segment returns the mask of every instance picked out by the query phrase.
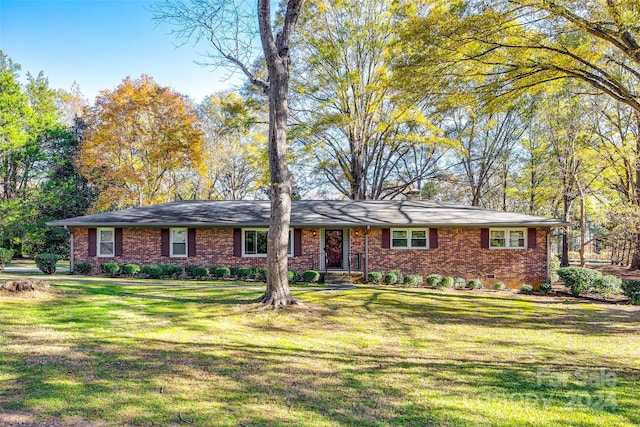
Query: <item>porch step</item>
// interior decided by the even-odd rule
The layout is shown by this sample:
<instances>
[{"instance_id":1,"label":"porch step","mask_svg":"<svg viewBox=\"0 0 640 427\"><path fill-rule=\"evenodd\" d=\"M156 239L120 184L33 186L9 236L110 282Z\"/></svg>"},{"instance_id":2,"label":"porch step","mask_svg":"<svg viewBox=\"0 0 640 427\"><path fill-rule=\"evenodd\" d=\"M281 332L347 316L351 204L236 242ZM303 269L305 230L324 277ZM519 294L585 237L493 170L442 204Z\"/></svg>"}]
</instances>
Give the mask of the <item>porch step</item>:
<instances>
[{"instance_id":1,"label":"porch step","mask_svg":"<svg viewBox=\"0 0 640 427\"><path fill-rule=\"evenodd\" d=\"M362 283L363 277L363 272L334 271L327 271L324 276L324 284L345 284Z\"/></svg>"}]
</instances>

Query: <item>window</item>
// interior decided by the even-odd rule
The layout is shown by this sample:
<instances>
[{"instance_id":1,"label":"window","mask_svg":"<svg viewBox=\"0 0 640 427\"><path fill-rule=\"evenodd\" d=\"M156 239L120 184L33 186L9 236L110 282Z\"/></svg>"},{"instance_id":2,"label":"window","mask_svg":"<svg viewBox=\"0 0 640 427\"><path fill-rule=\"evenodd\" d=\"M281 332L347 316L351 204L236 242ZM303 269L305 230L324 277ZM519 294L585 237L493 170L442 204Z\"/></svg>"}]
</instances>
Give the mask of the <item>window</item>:
<instances>
[{"instance_id":1,"label":"window","mask_svg":"<svg viewBox=\"0 0 640 427\"><path fill-rule=\"evenodd\" d=\"M490 248L501 249L522 249L526 248L525 241L526 229L490 229Z\"/></svg>"},{"instance_id":2,"label":"window","mask_svg":"<svg viewBox=\"0 0 640 427\"><path fill-rule=\"evenodd\" d=\"M243 238L243 256L252 257L250 256L263 257L267 255L267 237L268 229L244 229L242 234ZM287 252L289 256L293 256L293 231L292 228L289 232L288 248Z\"/></svg>"},{"instance_id":3,"label":"window","mask_svg":"<svg viewBox=\"0 0 640 427\"><path fill-rule=\"evenodd\" d=\"M187 228L171 228L170 231L170 257L187 257Z\"/></svg>"},{"instance_id":4,"label":"window","mask_svg":"<svg viewBox=\"0 0 640 427\"><path fill-rule=\"evenodd\" d=\"M391 248L400 249L407 248L420 249L424 249L428 248L427 238L428 236L428 229L393 229L391 239Z\"/></svg>"},{"instance_id":5,"label":"window","mask_svg":"<svg viewBox=\"0 0 640 427\"><path fill-rule=\"evenodd\" d=\"M113 228L98 228L97 231L97 252L98 256L105 257L114 257L114 246L115 234Z\"/></svg>"}]
</instances>

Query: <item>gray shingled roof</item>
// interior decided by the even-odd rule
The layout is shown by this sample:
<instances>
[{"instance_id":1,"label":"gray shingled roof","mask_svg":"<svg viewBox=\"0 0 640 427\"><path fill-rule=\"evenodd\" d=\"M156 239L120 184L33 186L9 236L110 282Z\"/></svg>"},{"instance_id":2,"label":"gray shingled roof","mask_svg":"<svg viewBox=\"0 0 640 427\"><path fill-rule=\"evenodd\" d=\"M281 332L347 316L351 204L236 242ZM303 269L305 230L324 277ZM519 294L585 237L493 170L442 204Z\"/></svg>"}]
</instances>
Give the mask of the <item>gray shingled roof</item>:
<instances>
[{"instance_id":1,"label":"gray shingled roof","mask_svg":"<svg viewBox=\"0 0 640 427\"><path fill-rule=\"evenodd\" d=\"M419 226L432 227L527 226L534 227L567 225L561 221L520 214L489 210L480 208L423 201L398 200L350 201L324 200L320 201L292 201L291 226ZM269 222L270 201L181 201L157 205L96 214L49 222L49 226L98 227L102 226L121 227L139 226L144 227L201 227L222 226L226 227L239 226L267 226Z\"/></svg>"}]
</instances>

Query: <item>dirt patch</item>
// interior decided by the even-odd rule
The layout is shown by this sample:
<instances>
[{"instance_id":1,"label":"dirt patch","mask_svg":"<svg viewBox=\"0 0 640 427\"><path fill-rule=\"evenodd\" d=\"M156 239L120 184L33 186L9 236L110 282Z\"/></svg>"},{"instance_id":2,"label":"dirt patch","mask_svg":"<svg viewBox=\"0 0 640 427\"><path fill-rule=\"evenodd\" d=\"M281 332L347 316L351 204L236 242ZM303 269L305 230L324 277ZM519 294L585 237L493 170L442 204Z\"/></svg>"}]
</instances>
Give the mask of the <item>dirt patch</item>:
<instances>
[{"instance_id":1,"label":"dirt patch","mask_svg":"<svg viewBox=\"0 0 640 427\"><path fill-rule=\"evenodd\" d=\"M640 280L640 270L630 271L628 266L622 266L606 264L586 264L585 267L601 271L604 274L608 274L617 276L623 279L636 280Z\"/></svg>"},{"instance_id":2,"label":"dirt patch","mask_svg":"<svg viewBox=\"0 0 640 427\"><path fill-rule=\"evenodd\" d=\"M41 280L35 280L27 279L25 280L8 281L0 284L0 289L5 291L12 292L48 291L50 287L49 283Z\"/></svg>"},{"instance_id":3,"label":"dirt patch","mask_svg":"<svg viewBox=\"0 0 640 427\"><path fill-rule=\"evenodd\" d=\"M2 411L0 414L0 426L7 427L92 427L102 427L108 424L104 421L90 421L79 416L67 417L63 419L50 418L40 419L33 414L27 412L11 411Z\"/></svg>"}]
</instances>

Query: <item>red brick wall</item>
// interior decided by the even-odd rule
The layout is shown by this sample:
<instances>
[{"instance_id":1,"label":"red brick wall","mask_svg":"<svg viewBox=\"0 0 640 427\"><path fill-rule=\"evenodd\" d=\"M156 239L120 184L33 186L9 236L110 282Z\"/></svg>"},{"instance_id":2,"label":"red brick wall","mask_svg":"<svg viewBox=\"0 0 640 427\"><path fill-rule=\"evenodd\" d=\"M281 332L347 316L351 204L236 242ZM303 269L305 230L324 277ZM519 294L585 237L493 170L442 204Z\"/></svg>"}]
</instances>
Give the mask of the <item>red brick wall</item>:
<instances>
[{"instance_id":1,"label":"red brick wall","mask_svg":"<svg viewBox=\"0 0 640 427\"><path fill-rule=\"evenodd\" d=\"M100 273L100 264L112 261L119 263L134 263L142 265L149 265L170 264L184 266L188 264L202 266L209 268L217 266L234 267L266 267L266 257L233 257L233 228L216 228L196 229L196 257L161 257L161 233L159 228L124 228L123 233L123 255L118 257L88 257L88 228L76 228L72 229L74 241L74 262L88 262L92 264L94 273ZM312 268L313 260L317 263L320 241L319 230L302 229L302 245L301 256L289 257L289 269L303 271Z\"/></svg>"},{"instance_id":2,"label":"red brick wall","mask_svg":"<svg viewBox=\"0 0 640 427\"><path fill-rule=\"evenodd\" d=\"M537 228L537 245L536 249L520 249L508 250L482 249L480 243L480 228L440 228L438 232L439 247L435 249L382 249L381 229L369 229L369 271L399 269L405 274L420 274L426 276L434 273L450 276L459 276L465 279L480 278L485 285L501 281L510 286L519 288L524 283L536 285L546 281L546 242L548 230ZM155 264L196 265L207 267L220 266L234 267L241 266L266 267L266 257L233 257L233 228L196 229L196 257L180 258L162 257L160 229L148 228L125 228L123 232L123 255L119 257L88 257L88 230L84 228L74 228L74 260L92 263L94 272L99 272L101 263L112 261L120 263L130 262L145 265ZM303 229L301 256L289 258L289 268L300 271L318 267L321 231L317 229ZM362 253L364 262L366 228L352 228L350 232L351 254ZM493 279L486 278L491 274L495 275Z\"/></svg>"},{"instance_id":3,"label":"red brick wall","mask_svg":"<svg viewBox=\"0 0 640 427\"><path fill-rule=\"evenodd\" d=\"M381 229L372 229L369 233L369 271L399 269L405 274L420 274L424 276L435 273L445 276L461 277L467 280L478 278L487 286L500 281L512 287L518 288L525 283L536 285L546 282L546 242L548 230L538 228L536 234L537 247L533 249L481 249L480 228L439 228L438 233L438 249L382 249ZM487 278L487 275L495 275L493 279Z\"/></svg>"}]
</instances>

